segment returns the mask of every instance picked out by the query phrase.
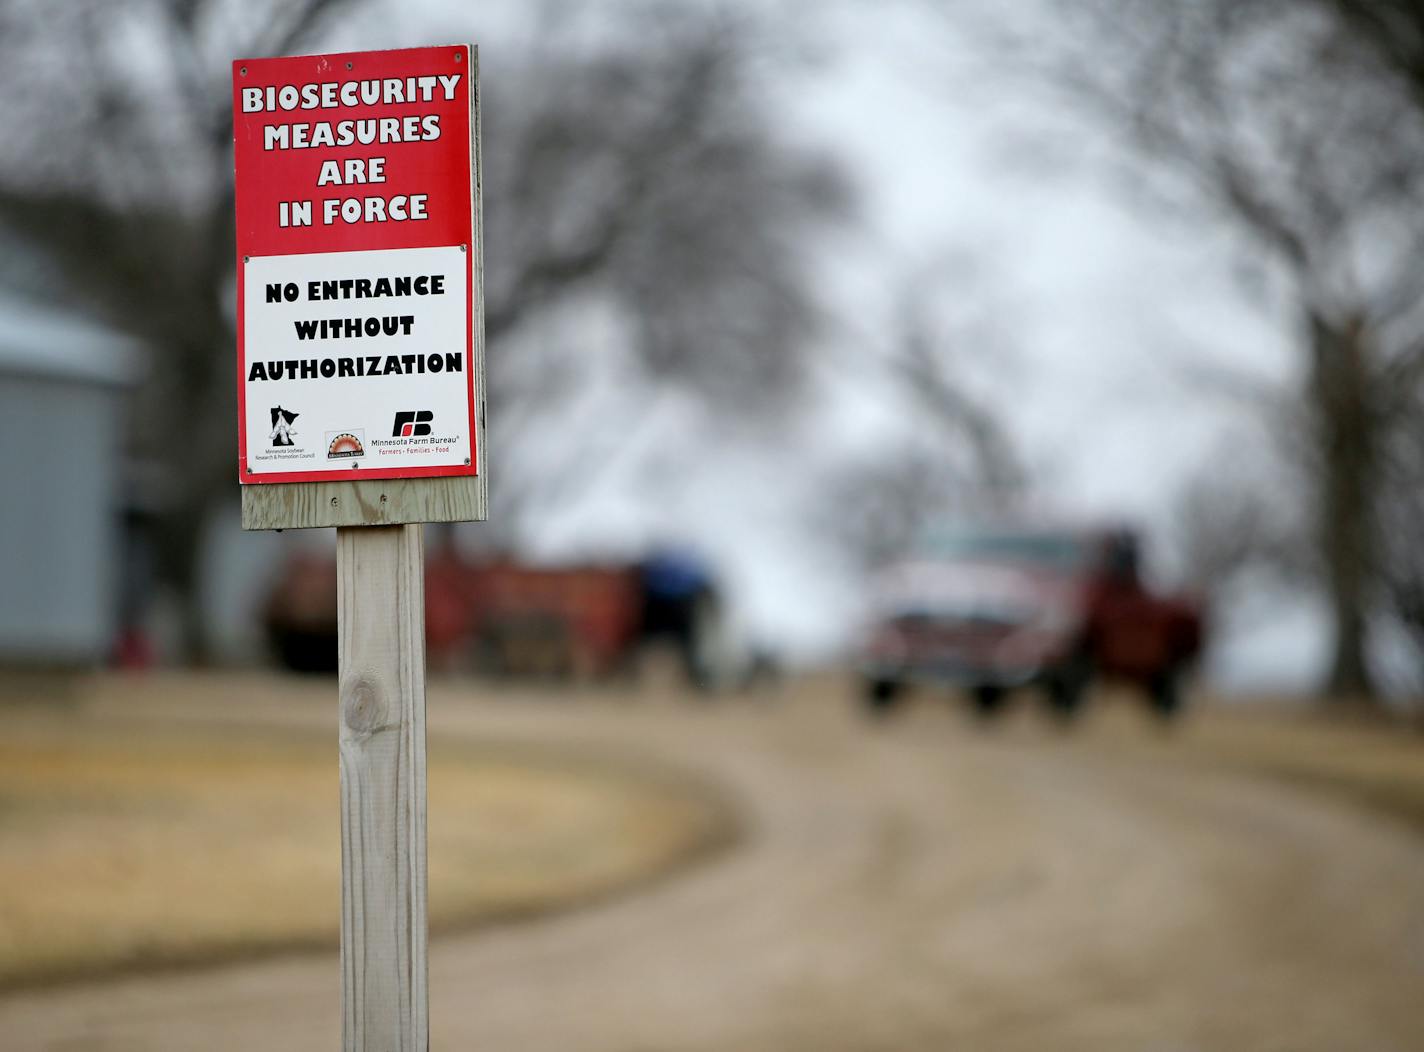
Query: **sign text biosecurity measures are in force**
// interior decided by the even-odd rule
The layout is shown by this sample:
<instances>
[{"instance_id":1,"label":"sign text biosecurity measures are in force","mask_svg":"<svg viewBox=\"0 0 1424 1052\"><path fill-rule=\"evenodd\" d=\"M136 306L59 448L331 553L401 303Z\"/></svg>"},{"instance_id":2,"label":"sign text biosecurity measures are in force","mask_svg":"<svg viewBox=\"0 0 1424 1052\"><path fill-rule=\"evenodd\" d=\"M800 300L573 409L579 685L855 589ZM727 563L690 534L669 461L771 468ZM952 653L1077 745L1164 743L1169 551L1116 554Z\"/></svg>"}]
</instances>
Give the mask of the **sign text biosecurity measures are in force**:
<instances>
[{"instance_id":1,"label":"sign text biosecurity measures are in force","mask_svg":"<svg viewBox=\"0 0 1424 1052\"><path fill-rule=\"evenodd\" d=\"M462 46L323 56L239 61L233 67L238 269L239 474L244 483L471 475L478 473L476 380L472 344L479 291L472 154L471 50Z\"/></svg>"}]
</instances>

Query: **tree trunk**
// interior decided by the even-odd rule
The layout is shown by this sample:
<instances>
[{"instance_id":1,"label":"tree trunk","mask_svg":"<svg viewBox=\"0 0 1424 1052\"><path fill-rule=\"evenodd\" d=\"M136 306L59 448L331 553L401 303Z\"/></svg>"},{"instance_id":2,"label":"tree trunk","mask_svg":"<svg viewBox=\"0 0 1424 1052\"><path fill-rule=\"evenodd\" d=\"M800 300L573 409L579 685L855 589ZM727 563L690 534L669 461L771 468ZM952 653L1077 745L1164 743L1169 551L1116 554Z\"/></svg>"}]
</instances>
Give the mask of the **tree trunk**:
<instances>
[{"instance_id":1,"label":"tree trunk","mask_svg":"<svg viewBox=\"0 0 1424 1052\"><path fill-rule=\"evenodd\" d=\"M179 628L180 662L200 666L208 664L212 656L205 614L205 594L202 569L202 552L203 530L206 519L206 506L196 501L184 501L183 505L167 509L159 520L156 534L158 549L154 554L160 580L176 601L181 622Z\"/></svg>"},{"instance_id":2,"label":"tree trunk","mask_svg":"<svg viewBox=\"0 0 1424 1052\"><path fill-rule=\"evenodd\" d=\"M1377 567L1375 507L1379 474L1379 418L1374 404L1367 329L1357 317L1339 325L1315 315L1311 317L1312 356L1309 395L1317 460L1317 526L1334 631L1334 649L1326 687L1332 698L1363 700L1374 698L1376 692L1367 657L1369 603Z\"/></svg>"},{"instance_id":3,"label":"tree trunk","mask_svg":"<svg viewBox=\"0 0 1424 1052\"><path fill-rule=\"evenodd\" d=\"M180 615L178 661L197 666L209 665L215 657L207 616L207 586L203 563L205 530L215 508L238 489L233 422L237 419L230 350L236 339L222 315L217 291L225 262L210 261L207 276L189 300L184 330L165 346L164 364L171 370L171 386L152 392L153 403L139 413L137 444L164 472L168 485L165 505L157 518L155 562L160 580L171 592ZM181 441L171 434L171 406L181 397L181 404L196 407L185 417Z\"/></svg>"}]
</instances>

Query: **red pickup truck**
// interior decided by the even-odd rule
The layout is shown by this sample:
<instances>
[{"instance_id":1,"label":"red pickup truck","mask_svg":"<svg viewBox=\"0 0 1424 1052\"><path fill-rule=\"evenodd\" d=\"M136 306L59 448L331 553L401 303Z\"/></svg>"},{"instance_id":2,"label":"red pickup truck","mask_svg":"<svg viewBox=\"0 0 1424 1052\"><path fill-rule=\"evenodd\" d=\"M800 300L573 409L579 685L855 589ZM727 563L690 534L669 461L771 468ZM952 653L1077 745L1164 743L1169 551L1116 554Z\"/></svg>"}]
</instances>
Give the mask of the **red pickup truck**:
<instances>
[{"instance_id":1,"label":"red pickup truck","mask_svg":"<svg viewBox=\"0 0 1424 1052\"><path fill-rule=\"evenodd\" d=\"M1181 707L1181 679L1202 647L1203 621L1198 605L1185 598L1153 595L1140 582L1138 538L1129 530L1104 528L1079 530L1008 529L931 532L909 558L882 570L873 589L873 610L859 657L866 706L879 715L893 709L912 683L965 687L981 714L998 712L1009 689L1025 686L1041 687L1054 711L1067 718L1078 711L1089 683L1097 676L1128 680L1142 687L1156 712L1168 718Z\"/></svg>"}]
</instances>

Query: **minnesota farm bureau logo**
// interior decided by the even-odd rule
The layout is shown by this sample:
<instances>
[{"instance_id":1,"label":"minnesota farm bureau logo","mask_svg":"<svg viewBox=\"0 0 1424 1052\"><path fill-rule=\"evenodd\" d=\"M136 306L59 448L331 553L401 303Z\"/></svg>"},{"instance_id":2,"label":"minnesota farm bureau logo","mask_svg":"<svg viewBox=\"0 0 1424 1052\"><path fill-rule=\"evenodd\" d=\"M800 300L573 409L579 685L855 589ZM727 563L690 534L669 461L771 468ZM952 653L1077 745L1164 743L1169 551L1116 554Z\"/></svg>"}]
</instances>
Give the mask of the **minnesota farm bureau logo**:
<instances>
[{"instance_id":1,"label":"minnesota farm bureau logo","mask_svg":"<svg viewBox=\"0 0 1424 1052\"><path fill-rule=\"evenodd\" d=\"M432 435L433 411L426 410L418 411L400 411L395 414L392 437L423 437Z\"/></svg>"}]
</instances>

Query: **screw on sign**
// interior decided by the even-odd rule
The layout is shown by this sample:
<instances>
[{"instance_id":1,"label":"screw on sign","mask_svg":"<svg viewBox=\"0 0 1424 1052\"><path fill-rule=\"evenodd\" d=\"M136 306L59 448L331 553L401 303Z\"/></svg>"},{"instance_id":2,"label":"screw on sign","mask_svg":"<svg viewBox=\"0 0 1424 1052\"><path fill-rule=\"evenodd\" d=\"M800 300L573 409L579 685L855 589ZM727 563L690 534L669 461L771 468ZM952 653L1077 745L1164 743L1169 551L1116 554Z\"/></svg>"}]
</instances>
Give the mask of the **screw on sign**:
<instances>
[{"instance_id":1,"label":"screw on sign","mask_svg":"<svg viewBox=\"0 0 1424 1052\"><path fill-rule=\"evenodd\" d=\"M236 179L238 470L244 529L337 527L342 861L342 1028L344 1049L416 1052L428 1048L427 965L423 522L481 521L486 515L480 144L477 51L464 45L362 53L237 60L233 64L233 118Z\"/></svg>"}]
</instances>

